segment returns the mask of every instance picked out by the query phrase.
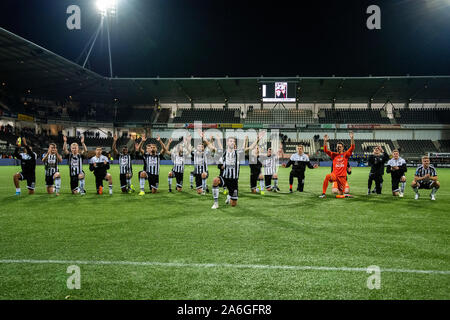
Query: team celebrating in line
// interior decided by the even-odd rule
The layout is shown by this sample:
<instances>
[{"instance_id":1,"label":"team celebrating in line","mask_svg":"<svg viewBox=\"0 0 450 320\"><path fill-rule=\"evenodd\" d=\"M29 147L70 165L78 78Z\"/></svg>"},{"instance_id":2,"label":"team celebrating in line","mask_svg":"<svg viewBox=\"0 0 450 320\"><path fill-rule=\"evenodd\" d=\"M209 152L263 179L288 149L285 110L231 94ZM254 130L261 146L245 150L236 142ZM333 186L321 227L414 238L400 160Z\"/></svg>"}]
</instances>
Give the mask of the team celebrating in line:
<instances>
[{"instance_id":1,"label":"team celebrating in line","mask_svg":"<svg viewBox=\"0 0 450 320\"><path fill-rule=\"evenodd\" d=\"M290 159L281 166L287 168L292 166L289 176L289 192L293 193L294 178L297 178L297 191L303 192L305 183L305 168L316 169L319 164L312 164L302 145L298 145L296 154L286 155L281 147L275 151L270 147L264 152L260 146L260 141L266 133L261 132L251 146L246 136L242 146L237 146L237 139L233 137L227 138L225 148L222 146L220 136L212 137L208 140L203 132L198 131L201 141L193 149L190 134L173 148L169 149L173 139L164 144L159 135L156 140L161 148L159 152L155 143L144 144L148 139L143 135L139 144L135 143L135 150L130 151L126 145L121 148L121 153L117 149L117 136L114 136L111 152L118 158L120 174L120 188L123 193L133 193L135 189L131 182L133 176L132 159L143 159L143 170L138 173L140 191L138 196L145 196L145 183L148 182L151 193L158 192L161 160L168 156L173 161L173 166L168 175L169 192L172 192L173 181L175 177L175 190L181 193L183 186L183 179L186 164L193 163L194 169L191 173L191 189L195 180L196 193L203 194L209 192L207 181L209 176L208 163L212 159L217 163L220 174L212 180L213 209L219 208L219 188L223 187L227 205L236 206L238 199L238 184L240 173L240 166L248 155L250 171L250 192L264 195L266 191L279 192L278 177L279 159ZM45 178L47 193L59 195L61 187L61 174L58 167L65 157L68 161L71 193L85 195L85 173L83 169L83 160L87 158L87 148L84 142L84 137L81 137L81 152L78 143L72 143L69 150L67 144L67 137L63 136L63 157L58 152L56 144L51 143L42 160L45 167ZM404 197L407 167L404 159L400 157L399 150L393 150L391 159L379 144L374 149L368 160L370 168L367 194L382 194L383 177L386 164L386 172L391 175L392 191L393 196ZM351 145L346 151L342 142L337 143L335 152L328 150L328 135L324 136L323 150L332 160L331 172L325 176L321 197L325 199L329 183L332 183L332 192L338 198L351 198L348 177L351 173L350 158L355 150L354 133L350 132ZM17 196L21 194L20 181L26 180L29 194L34 194L36 181L35 170L38 156L27 143L26 139L19 138L16 143L15 157L21 161L22 171L13 176ZM423 156L421 165L417 167L411 186L414 192L416 201L420 197L419 189L431 189L430 200L436 200L436 193L440 186L436 170L430 163L429 156ZM94 156L89 159L89 170L94 174L97 193L103 194L103 182L107 181L110 195L113 195L113 178L109 172L110 160L103 154L103 147L97 147ZM371 189L374 181L375 189Z\"/></svg>"}]
</instances>

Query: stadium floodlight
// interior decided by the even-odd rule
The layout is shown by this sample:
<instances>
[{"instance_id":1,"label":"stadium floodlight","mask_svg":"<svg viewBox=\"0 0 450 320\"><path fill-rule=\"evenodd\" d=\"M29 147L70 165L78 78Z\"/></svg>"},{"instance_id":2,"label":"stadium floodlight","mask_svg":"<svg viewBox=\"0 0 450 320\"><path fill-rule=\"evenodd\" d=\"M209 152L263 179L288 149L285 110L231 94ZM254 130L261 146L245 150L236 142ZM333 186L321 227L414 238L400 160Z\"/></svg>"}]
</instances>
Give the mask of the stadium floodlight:
<instances>
[{"instance_id":1,"label":"stadium floodlight","mask_svg":"<svg viewBox=\"0 0 450 320\"><path fill-rule=\"evenodd\" d=\"M97 0L96 5L99 11L102 16L113 16L116 14L117 8L117 0Z\"/></svg>"}]
</instances>

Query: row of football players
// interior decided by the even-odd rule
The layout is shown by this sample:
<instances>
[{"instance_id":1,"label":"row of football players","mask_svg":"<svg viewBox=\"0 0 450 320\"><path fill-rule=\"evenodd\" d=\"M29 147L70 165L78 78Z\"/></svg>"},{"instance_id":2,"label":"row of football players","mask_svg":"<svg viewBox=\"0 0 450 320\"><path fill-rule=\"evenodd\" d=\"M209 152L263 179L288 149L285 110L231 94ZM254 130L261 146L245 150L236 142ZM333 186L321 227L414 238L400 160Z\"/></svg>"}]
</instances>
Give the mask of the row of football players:
<instances>
[{"instance_id":1,"label":"row of football players","mask_svg":"<svg viewBox=\"0 0 450 320\"><path fill-rule=\"evenodd\" d=\"M140 191L139 195L144 195L145 182L148 181L152 193L156 193L159 185L160 160L164 154L170 155L174 164L168 178L170 192L172 189L172 179L176 178L176 190L181 191L183 184L184 167L186 154L192 154L194 162L194 170L191 174L191 185L195 177L197 193L203 193L207 190L208 166L207 161L209 154L223 149L223 154L219 160L220 175L214 179L212 191L214 200L213 209L218 207L219 186L227 189L228 193L226 202L233 206L237 205L240 161L247 151L251 151L249 155L251 175L250 180L252 192L256 193L258 179L262 195L265 189L275 191L279 190L277 171L278 157L286 157L280 149L276 154L269 148L266 153L260 152L258 145L262 135L249 147L247 138L242 147L238 149L235 138L227 138L225 151L221 145L219 138L214 145L214 139L209 140L200 132L203 142L197 145L195 151L191 146L190 137L187 137L173 149L169 151L170 139L166 146L158 137L162 152L158 152L156 144L147 144L145 152L142 147L146 141L145 135L135 148L144 162L144 169L139 173ZM385 163L387 162L387 172L391 173L393 194L402 197L405 189L406 179L404 175L406 168L406 161L399 157L399 152L394 150L392 159L382 150L381 146L377 146L369 159L371 169L368 181L368 195L374 180L376 193L381 193ZM343 143L337 143L337 152L329 151L327 145L328 136L324 137L324 150L333 160L332 172L325 177L323 185L323 193L320 197L325 197L329 182L334 182L333 191L338 198L350 197L347 175L351 170L348 165L348 160L354 149L353 133L350 131L351 147L345 152ZM85 176L82 166L82 161L87 151L83 137L81 141L83 149L80 153L78 143L73 143L70 147L70 153L67 149L67 139L64 137L64 155L68 158L72 193L84 193L84 182ZM432 189L430 196L434 201L436 191L440 186L435 168L430 165L428 157L423 157L421 166L417 168L412 185L417 200L419 188ZM291 193L294 178L298 179L298 191L303 192L306 166L311 169L318 167L311 163L303 150L303 146L299 145L295 154L291 155L289 162L284 167L292 166L289 181ZM22 160L22 173L15 174L16 194L20 194L19 180L27 180L29 192L33 193L35 180L33 160L37 158L25 141L23 153L16 152L16 157ZM43 160L46 167L46 181L48 193L53 192L53 184L57 195L61 184L58 165L62 160L56 149L56 145L51 145ZM94 173L96 180L97 192L102 194L103 180L107 180L112 194L112 178L108 172L109 161L102 153L102 148L97 148L95 156L90 159L90 170ZM116 147L117 136L111 149L119 158L121 188L123 192L133 192L134 188L131 183L132 171L131 154L125 145L119 154ZM264 167L264 175L260 172Z\"/></svg>"}]
</instances>

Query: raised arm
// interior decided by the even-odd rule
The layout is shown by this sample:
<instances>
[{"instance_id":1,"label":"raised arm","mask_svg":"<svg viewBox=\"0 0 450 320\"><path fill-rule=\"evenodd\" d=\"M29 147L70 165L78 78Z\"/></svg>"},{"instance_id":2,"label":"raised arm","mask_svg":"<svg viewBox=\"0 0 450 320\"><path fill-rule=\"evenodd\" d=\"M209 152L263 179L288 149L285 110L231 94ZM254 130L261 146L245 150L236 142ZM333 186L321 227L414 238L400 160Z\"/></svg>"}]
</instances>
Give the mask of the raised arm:
<instances>
[{"instance_id":1,"label":"raised arm","mask_svg":"<svg viewBox=\"0 0 450 320\"><path fill-rule=\"evenodd\" d=\"M219 149L222 150L223 150L223 146L221 137L217 134L216 137L217 144Z\"/></svg>"},{"instance_id":2,"label":"raised arm","mask_svg":"<svg viewBox=\"0 0 450 320\"><path fill-rule=\"evenodd\" d=\"M81 144L83 148L83 149L81 153L82 155L87 156L87 152L88 152L87 148L85 144L85 139L84 135L82 135L80 141L81 139Z\"/></svg>"},{"instance_id":3,"label":"raised arm","mask_svg":"<svg viewBox=\"0 0 450 320\"><path fill-rule=\"evenodd\" d=\"M354 134L351 130L349 133L349 135L351 139L351 144L350 148L346 151L346 156L349 157L350 157L355 149Z\"/></svg>"},{"instance_id":4,"label":"raised arm","mask_svg":"<svg viewBox=\"0 0 450 320\"><path fill-rule=\"evenodd\" d=\"M117 146L116 146L118 138L117 135L114 135L113 139L112 150L115 155L118 155L119 153L117 149Z\"/></svg>"},{"instance_id":5,"label":"raised arm","mask_svg":"<svg viewBox=\"0 0 450 320\"><path fill-rule=\"evenodd\" d=\"M143 145L144 143L147 139L146 140L146 136L144 133L141 138L141 142L139 144L138 149L141 154L144 154L145 153L143 149Z\"/></svg>"},{"instance_id":6,"label":"raised arm","mask_svg":"<svg viewBox=\"0 0 450 320\"><path fill-rule=\"evenodd\" d=\"M42 162L44 162L48 159L48 155L49 156L51 151L51 147L49 146L48 150L44 156L42 160Z\"/></svg>"},{"instance_id":7,"label":"raised arm","mask_svg":"<svg viewBox=\"0 0 450 320\"><path fill-rule=\"evenodd\" d=\"M325 135L324 138L324 151L328 156L333 157L333 151L332 153L329 149L328 151L328 145L327 147L328 141L328 135Z\"/></svg>"},{"instance_id":8,"label":"raised arm","mask_svg":"<svg viewBox=\"0 0 450 320\"><path fill-rule=\"evenodd\" d=\"M64 142L63 147L63 151L64 155L70 154L69 153L69 152L67 148L67 138L64 134L63 139Z\"/></svg>"},{"instance_id":9,"label":"raised arm","mask_svg":"<svg viewBox=\"0 0 450 320\"><path fill-rule=\"evenodd\" d=\"M208 147L211 151L215 152L217 150L213 144L212 145L211 141L207 140L204 135L204 133L202 133L202 138L204 142Z\"/></svg>"},{"instance_id":10,"label":"raised arm","mask_svg":"<svg viewBox=\"0 0 450 320\"><path fill-rule=\"evenodd\" d=\"M165 153L166 151L166 147L162 141L159 135L158 134L156 140L157 140L161 147L161 151L160 153L161 155Z\"/></svg>"}]
</instances>

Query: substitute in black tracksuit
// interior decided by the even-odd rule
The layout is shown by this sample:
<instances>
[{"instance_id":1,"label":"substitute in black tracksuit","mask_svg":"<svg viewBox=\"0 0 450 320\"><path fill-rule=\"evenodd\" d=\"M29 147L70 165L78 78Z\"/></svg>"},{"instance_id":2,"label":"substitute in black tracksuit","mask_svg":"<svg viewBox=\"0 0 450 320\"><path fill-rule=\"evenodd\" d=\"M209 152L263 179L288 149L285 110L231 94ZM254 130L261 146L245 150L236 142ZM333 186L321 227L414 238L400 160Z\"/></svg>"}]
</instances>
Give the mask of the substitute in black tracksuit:
<instances>
[{"instance_id":1,"label":"substitute in black tracksuit","mask_svg":"<svg viewBox=\"0 0 450 320\"><path fill-rule=\"evenodd\" d=\"M368 163L371 168L369 175L368 182L368 195L371 191L372 182L375 181L375 189L377 194L381 194L382 190L383 177L384 173L384 167L385 163L389 160L388 154L383 150L381 146L375 146L373 154L369 156Z\"/></svg>"},{"instance_id":2,"label":"substitute in black tracksuit","mask_svg":"<svg viewBox=\"0 0 450 320\"><path fill-rule=\"evenodd\" d=\"M304 149L302 144L297 147L297 153L291 155L290 159L287 164L283 165L283 167L290 167L292 164L292 169L289 177L290 193L292 193L292 190L294 178L298 178L298 184L297 191L303 192L304 188L305 178L305 173L306 167L313 169L318 167L318 164L312 165L309 158L303 151Z\"/></svg>"}]
</instances>

